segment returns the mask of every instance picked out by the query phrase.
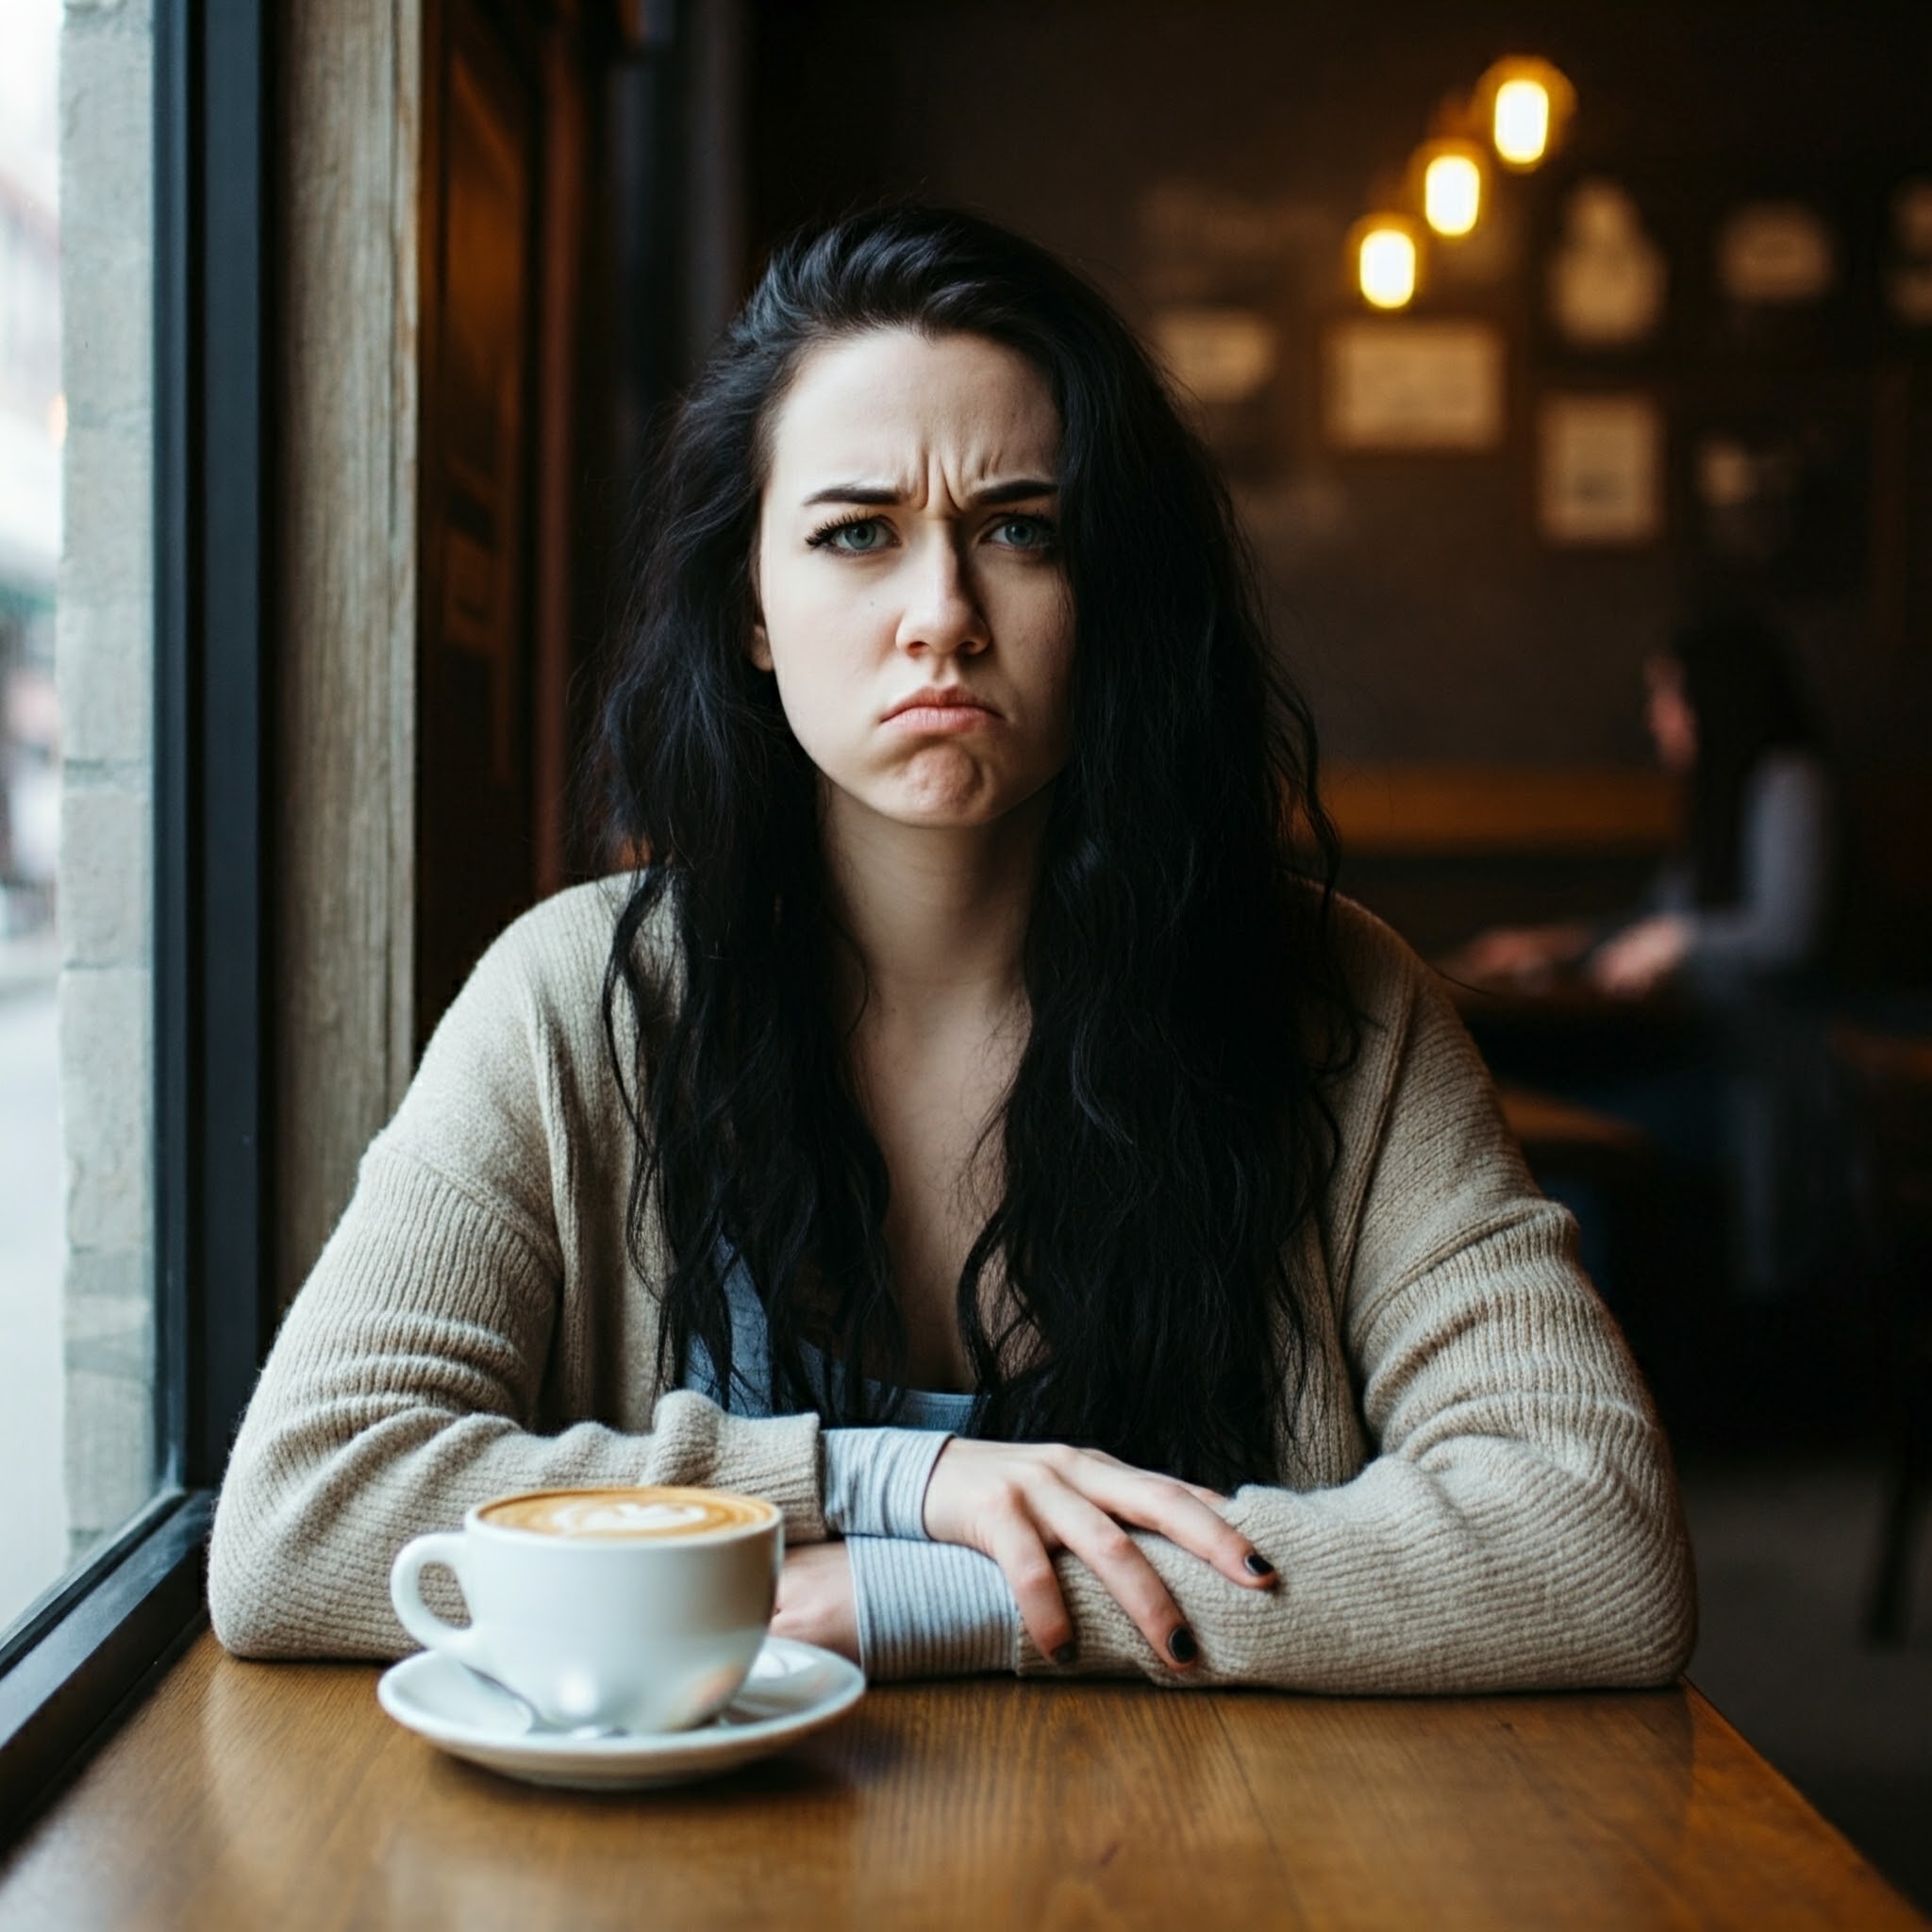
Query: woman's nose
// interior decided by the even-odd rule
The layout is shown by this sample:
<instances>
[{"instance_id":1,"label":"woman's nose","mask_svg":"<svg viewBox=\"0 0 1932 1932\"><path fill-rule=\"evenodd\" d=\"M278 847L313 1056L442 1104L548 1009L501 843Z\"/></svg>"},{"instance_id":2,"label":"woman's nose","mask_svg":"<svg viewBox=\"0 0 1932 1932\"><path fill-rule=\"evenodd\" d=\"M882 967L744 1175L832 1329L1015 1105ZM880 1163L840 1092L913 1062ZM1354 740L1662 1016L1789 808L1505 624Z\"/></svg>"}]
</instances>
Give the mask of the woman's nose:
<instances>
[{"instance_id":1,"label":"woman's nose","mask_svg":"<svg viewBox=\"0 0 1932 1932\"><path fill-rule=\"evenodd\" d=\"M990 641L990 631L972 576L952 541L937 539L917 548L907 563L908 593L896 641L901 651L928 651L941 656L981 651Z\"/></svg>"}]
</instances>

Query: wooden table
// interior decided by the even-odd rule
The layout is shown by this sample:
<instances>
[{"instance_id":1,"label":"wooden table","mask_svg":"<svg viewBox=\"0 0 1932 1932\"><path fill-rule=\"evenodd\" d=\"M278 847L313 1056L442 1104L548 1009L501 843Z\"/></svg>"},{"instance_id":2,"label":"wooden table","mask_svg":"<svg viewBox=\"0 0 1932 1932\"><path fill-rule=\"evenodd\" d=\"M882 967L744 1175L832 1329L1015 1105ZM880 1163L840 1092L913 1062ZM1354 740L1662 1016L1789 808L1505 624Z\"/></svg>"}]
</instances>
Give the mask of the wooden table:
<instances>
[{"instance_id":1,"label":"wooden table","mask_svg":"<svg viewBox=\"0 0 1932 1932\"><path fill-rule=\"evenodd\" d=\"M715 1784L612 1798L535 1790L445 1758L381 1714L365 1667L241 1665L204 1637L0 1869L0 1928L450 1927L471 1932L615 1926L1081 1927L1507 1926L1893 1927L1924 1923L1695 1691L1438 1701L1343 1701L1257 1693L1164 1692L1143 1685L990 1682L876 1689L850 1717L791 1754Z\"/></svg>"}]
</instances>

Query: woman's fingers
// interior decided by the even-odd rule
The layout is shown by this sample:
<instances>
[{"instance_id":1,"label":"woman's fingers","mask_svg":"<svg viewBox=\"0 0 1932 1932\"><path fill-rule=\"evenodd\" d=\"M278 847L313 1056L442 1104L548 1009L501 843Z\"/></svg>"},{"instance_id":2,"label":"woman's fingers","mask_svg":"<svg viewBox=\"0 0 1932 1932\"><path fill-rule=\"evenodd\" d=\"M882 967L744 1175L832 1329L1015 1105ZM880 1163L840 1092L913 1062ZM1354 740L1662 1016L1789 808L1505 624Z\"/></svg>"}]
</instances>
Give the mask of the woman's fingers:
<instances>
[{"instance_id":1,"label":"woman's fingers","mask_svg":"<svg viewBox=\"0 0 1932 1932\"><path fill-rule=\"evenodd\" d=\"M1024 1627L1040 1650L1057 1663L1071 1663L1075 1656L1075 1631L1066 1607L1041 1528L1017 1501L991 1515L986 1524L988 1552L999 1565L1012 1591Z\"/></svg>"},{"instance_id":2,"label":"woman's fingers","mask_svg":"<svg viewBox=\"0 0 1932 1932\"><path fill-rule=\"evenodd\" d=\"M1158 1656L1173 1669L1185 1669L1195 1661L1199 1653L1192 1633L1160 1576L1124 1528L1113 1518L1066 1487L1058 1487L1042 1494L1036 1505L1054 1541L1080 1559L1120 1606Z\"/></svg>"},{"instance_id":3,"label":"woman's fingers","mask_svg":"<svg viewBox=\"0 0 1932 1932\"><path fill-rule=\"evenodd\" d=\"M1124 1466L1102 1466L1068 1478L1082 1496L1112 1518L1155 1531L1208 1563L1231 1581L1254 1589L1271 1589L1278 1579L1273 1565L1244 1536L1228 1524L1196 1488Z\"/></svg>"},{"instance_id":4,"label":"woman's fingers","mask_svg":"<svg viewBox=\"0 0 1932 1932\"><path fill-rule=\"evenodd\" d=\"M1224 1493L1208 1486L1161 1475L1126 1462L1106 1451L1060 1447L1057 1452L1061 1459L1053 1465L1064 1479L1070 1480L1080 1463L1096 1463L1124 1475L1152 1483L1166 1484L1182 1489L1212 1507L1224 1507L1231 1499Z\"/></svg>"},{"instance_id":5,"label":"woman's fingers","mask_svg":"<svg viewBox=\"0 0 1932 1932\"><path fill-rule=\"evenodd\" d=\"M1128 1526L1153 1531L1241 1587L1266 1591L1277 1581L1273 1564L1218 1513L1227 1500L1212 1489L1140 1469L1108 1455L1059 1444L1005 1444L957 1438L942 1448L928 1481L924 1506L924 1527L934 1539L975 1546L1000 1564L1029 1636L1046 1657L1071 1662L1078 1637L1053 1569L1053 1552L1063 1546L1081 1558L1163 1659L1184 1670L1197 1656L1194 1638L1163 1580L1128 1533Z\"/></svg>"}]
</instances>

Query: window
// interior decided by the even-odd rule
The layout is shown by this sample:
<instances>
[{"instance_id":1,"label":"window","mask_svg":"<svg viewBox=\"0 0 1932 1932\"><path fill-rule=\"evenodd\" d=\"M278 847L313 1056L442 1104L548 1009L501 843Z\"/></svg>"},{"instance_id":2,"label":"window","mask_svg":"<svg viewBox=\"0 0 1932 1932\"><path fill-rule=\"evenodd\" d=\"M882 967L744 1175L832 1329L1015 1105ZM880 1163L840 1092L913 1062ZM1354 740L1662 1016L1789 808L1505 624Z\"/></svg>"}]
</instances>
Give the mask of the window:
<instances>
[{"instance_id":1,"label":"window","mask_svg":"<svg viewBox=\"0 0 1932 1932\"><path fill-rule=\"evenodd\" d=\"M11 1621L65 1570L86 1511L69 1509L62 1454L64 1357L62 1319L69 1257L63 1233L57 883L63 782L60 702L56 675L57 582L62 538L62 474L66 422L60 339L61 275L57 88L60 0L21 0L10 21L8 51L0 72L0 1300L10 1341L0 1360L0 1456L21 1474L16 1534L0 1545L0 1626ZM101 1191L81 1184L86 1201L98 1202Z\"/></svg>"},{"instance_id":2,"label":"window","mask_svg":"<svg viewBox=\"0 0 1932 1932\"><path fill-rule=\"evenodd\" d=\"M114 7L12 0L0 31L0 1445L23 1487L21 1528L0 1556L0 1821L16 1822L110 1710L195 1623L211 1487L258 1358L260 1289L261 38L259 0L127 0Z\"/></svg>"}]
</instances>

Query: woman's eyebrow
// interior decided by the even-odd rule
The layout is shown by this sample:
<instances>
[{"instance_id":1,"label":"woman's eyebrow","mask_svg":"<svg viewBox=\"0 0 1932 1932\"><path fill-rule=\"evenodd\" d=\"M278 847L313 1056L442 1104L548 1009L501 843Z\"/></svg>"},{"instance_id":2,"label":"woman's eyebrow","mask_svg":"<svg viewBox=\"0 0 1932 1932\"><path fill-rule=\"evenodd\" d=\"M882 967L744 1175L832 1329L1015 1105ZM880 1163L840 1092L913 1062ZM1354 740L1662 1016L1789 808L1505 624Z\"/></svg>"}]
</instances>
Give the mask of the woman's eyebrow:
<instances>
[{"instance_id":1,"label":"woman's eyebrow","mask_svg":"<svg viewBox=\"0 0 1932 1932\"><path fill-rule=\"evenodd\" d=\"M1023 477L992 483L970 493L968 503L973 507L996 506L1041 496L1057 494L1059 487L1057 482L1048 479Z\"/></svg>"},{"instance_id":2,"label":"woman's eyebrow","mask_svg":"<svg viewBox=\"0 0 1932 1932\"><path fill-rule=\"evenodd\" d=\"M835 503L873 506L891 506L903 500L909 492L896 486L849 480L827 486L802 499L805 507ZM969 493L965 501L970 508L997 506L1041 496L1057 494L1059 486L1054 481L1031 476L995 481Z\"/></svg>"},{"instance_id":3,"label":"woman's eyebrow","mask_svg":"<svg viewBox=\"0 0 1932 1932\"><path fill-rule=\"evenodd\" d=\"M857 482L842 482L830 485L802 499L805 506L836 503L888 506L900 501L903 492L895 486Z\"/></svg>"}]
</instances>

